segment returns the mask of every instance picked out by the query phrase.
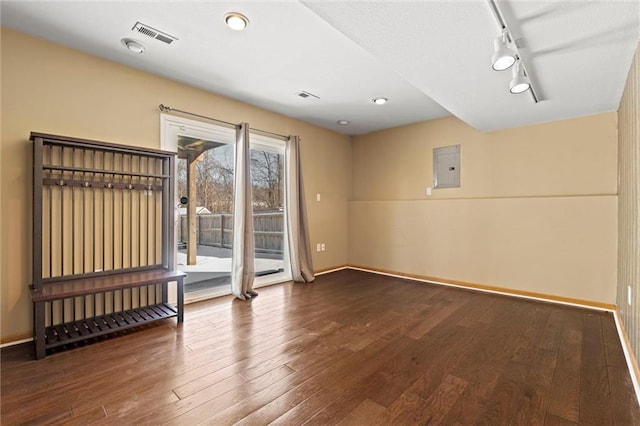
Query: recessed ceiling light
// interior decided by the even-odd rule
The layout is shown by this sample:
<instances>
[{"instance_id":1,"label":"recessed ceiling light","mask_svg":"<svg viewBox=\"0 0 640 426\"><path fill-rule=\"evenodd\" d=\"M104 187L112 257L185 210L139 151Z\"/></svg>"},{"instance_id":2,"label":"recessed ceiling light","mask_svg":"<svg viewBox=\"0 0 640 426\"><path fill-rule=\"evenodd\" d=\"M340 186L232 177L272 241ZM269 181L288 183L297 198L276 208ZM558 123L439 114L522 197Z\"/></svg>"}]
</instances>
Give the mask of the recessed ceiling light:
<instances>
[{"instance_id":1,"label":"recessed ceiling light","mask_svg":"<svg viewBox=\"0 0 640 426\"><path fill-rule=\"evenodd\" d=\"M383 105L383 104L387 103L388 99L384 97L376 97L372 99L372 102L378 105Z\"/></svg>"},{"instance_id":2,"label":"recessed ceiling light","mask_svg":"<svg viewBox=\"0 0 640 426\"><path fill-rule=\"evenodd\" d=\"M123 44L125 46L131 51L135 53L140 54L144 52L146 48L145 45L138 41L133 39L127 38L123 38L121 41Z\"/></svg>"},{"instance_id":3,"label":"recessed ceiling light","mask_svg":"<svg viewBox=\"0 0 640 426\"><path fill-rule=\"evenodd\" d=\"M246 28L249 22L248 17L236 12L232 12L225 15L225 22L229 28L234 29L232 30L240 31Z\"/></svg>"},{"instance_id":4,"label":"recessed ceiling light","mask_svg":"<svg viewBox=\"0 0 640 426\"><path fill-rule=\"evenodd\" d=\"M348 125L350 122L347 120L339 120L338 119L337 124L341 125L345 126L343 125Z\"/></svg>"}]
</instances>

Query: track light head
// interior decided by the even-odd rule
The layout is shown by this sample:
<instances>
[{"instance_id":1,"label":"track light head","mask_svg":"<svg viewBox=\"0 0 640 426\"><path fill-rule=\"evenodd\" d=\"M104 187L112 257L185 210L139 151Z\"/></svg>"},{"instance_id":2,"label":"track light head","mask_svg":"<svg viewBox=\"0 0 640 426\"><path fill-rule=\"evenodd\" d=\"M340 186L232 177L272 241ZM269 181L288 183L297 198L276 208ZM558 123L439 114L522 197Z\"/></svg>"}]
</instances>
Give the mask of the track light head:
<instances>
[{"instance_id":1,"label":"track light head","mask_svg":"<svg viewBox=\"0 0 640 426\"><path fill-rule=\"evenodd\" d=\"M516 65L513 69L513 77L510 83L510 92L513 94L517 94L522 93L530 89L531 83L529 77L525 74L524 69L521 62L517 61Z\"/></svg>"},{"instance_id":2,"label":"track light head","mask_svg":"<svg viewBox=\"0 0 640 426\"><path fill-rule=\"evenodd\" d=\"M492 66L494 70L499 71L505 70L511 67L516 61L516 54L512 49L508 47L507 42L507 35L506 31L502 31L504 32L494 40L494 53L492 59Z\"/></svg>"}]
</instances>

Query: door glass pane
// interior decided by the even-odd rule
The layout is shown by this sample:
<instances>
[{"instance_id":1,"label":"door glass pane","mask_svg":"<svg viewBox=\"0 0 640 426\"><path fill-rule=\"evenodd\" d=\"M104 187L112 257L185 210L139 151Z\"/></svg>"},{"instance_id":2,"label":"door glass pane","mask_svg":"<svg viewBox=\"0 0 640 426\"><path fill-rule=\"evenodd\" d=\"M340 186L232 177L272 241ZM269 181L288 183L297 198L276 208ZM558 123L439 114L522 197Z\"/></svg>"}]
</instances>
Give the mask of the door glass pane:
<instances>
[{"instance_id":1,"label":"door glass pane","mask_svg":"<svg viewBox=\"0 0 640 426\"><path fill-rule=\"evenodd\" d=\"M178 153L177 194L179 198L188 196L190 179L195 192L190 195L187 203L196 208L196 216L190 233L187 206L182 204L179 208L179 224L177 233L178 249L178 268L188 273L185 283L185 291L187 299L205 297L213 294L229 293L231 280L231 263L233 236L233 198L234 164L234 146L227 143L183 135L178 135ZM195 263L188 255L188 247L191 242L196 251ZM190 162L192 174L188 173Z\"/></svg>"},{"instance_id":2,"label":"door glass pane","mask_svg":"<svg viewBox=\"0 0 640 426\"><path fill-rule=\"evenodd\" d=\"M285 250L284 237L285 233L284 198L284 153L277 149L255 148L251 149L251 174L253 198L255 256L255 277L263 277L283 273L285 269Z\"/></svg>"}]
</instances>

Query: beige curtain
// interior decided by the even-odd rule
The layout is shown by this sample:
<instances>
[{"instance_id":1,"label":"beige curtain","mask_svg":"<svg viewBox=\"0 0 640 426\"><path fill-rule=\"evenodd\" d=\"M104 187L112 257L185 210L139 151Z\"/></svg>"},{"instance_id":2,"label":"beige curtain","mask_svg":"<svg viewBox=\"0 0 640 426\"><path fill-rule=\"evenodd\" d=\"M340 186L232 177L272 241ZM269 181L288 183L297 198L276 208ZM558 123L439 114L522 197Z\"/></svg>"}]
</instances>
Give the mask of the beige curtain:
<instances>
[{"instance_id":1,"label":"beige curtain","mask_svg":"<svg viewBox=\"0 0 640 426\"><path fill-rule=\"evenodd\" d=\"M293 279L297 282L313 282L315 278L313 270L309 233L300 157L300 140L298 136L290 136L286 143L285 158L285 168L287 175L285 182L286 188L286 207L289 253Z\"/></svg>"},{"instance_id":2,"label":"beige curtain","mask_svg":"<svg viewBox=\"0 0 640 426\"><path fill-rule=\"evenodd\" d=\"M232 294L238 298L244 300L249 299L258 295L253 289L255 268L254 263L254 234L252 200L252 190L250 170L250 160L249 127L248 123L241 123L236 129L234 192L234 227L232 257Z\"/></svg>"}]
</instances>

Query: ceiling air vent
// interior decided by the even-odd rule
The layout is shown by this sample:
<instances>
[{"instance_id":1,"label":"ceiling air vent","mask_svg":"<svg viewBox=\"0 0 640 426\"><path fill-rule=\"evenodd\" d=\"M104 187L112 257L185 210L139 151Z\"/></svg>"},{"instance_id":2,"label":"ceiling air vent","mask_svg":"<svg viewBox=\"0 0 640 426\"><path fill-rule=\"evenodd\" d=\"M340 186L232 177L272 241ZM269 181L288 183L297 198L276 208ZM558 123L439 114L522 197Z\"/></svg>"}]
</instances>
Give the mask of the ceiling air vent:
<instances>
[{"instance_id":1,"label":"ceiling air vent","mask_svg":"<svg viewBox=\"0 0 640 426\"><path fill-rule=\"evenodd\" d=\"M320 99L319 97L309 92L305 91L302 91L295 94L300 97L305 99L310 98Z\"/></svg>"},{"instance_id":2,"label":"ceiling air vent","mask_svg":"<svg viewBox=\"0 0 640 426\"><path fill-rule=\"evenodd\" d=\"M177 38L166 33L149 26L138 21L133 27L131 31L136 31L149 37L156 39L170 45L174 41L178 40Z\"/></svg>"}]
</instances>

